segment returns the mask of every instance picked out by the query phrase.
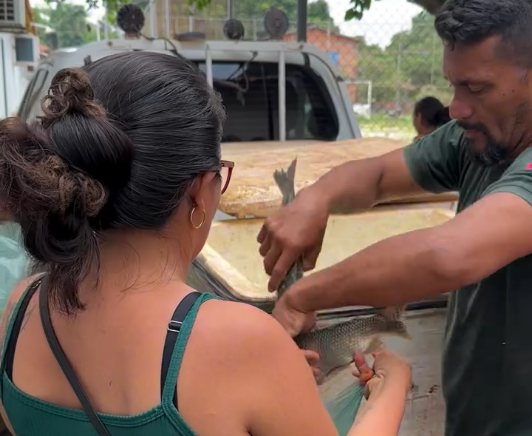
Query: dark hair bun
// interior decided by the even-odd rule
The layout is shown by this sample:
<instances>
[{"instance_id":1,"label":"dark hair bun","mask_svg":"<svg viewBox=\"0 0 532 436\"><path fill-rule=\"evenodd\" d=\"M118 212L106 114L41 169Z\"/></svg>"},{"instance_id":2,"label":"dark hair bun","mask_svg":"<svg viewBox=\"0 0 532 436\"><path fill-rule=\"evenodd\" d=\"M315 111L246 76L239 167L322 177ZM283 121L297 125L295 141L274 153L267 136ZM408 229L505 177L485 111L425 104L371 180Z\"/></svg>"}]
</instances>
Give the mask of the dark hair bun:
<instances>
[{"instance_id":1,"label":"dark hair bun","mask_svg":"<svg viewBox=\"0 0 532 436\"><path fill-rule=\"evenodd\" d=\"M72 69L63 69L58 72L53 79L49 91L43 103L46 116L42 118L44 127L49 127L52 123L57 121L67 115L77 112L87 117L106 117L104 108L96 103L94 93L89 81L85 74L82 70Z\"/></svg>"},{"instance_id":2,"label":"dark hair bun","mask_svg":"<svg viewBox=\"0 0 532 436\"><path fill-rule=\"evenodd\" d=\"M29 125L16 118L9 118L0 122L0 136L1 140L0 161L2 169L0 176L1 186L8 189L3 193L5 203L15 216L32 219L42 214L52 213L60 215L64 215L73 204L79 215L89 217L97 215L105 203L106 193L101 183L78 171L72 171L66 163L58 156L51 152L46 133L38 124Z\"/></svg>"},{"instance_id":3,"label":"dark hair bun","mask_svg":"<svg viewBox=\"0 0 532 436\"><path fill-rule=\"evenodd\" d=\"M88 77L82 69L64 69L59 71L53 79L48 94L44 99L43 106L44 115L41 119L43 127L48 130L52 145L55 149L56 153L60 156L74 168L85 172L95 179L99 181L108 189L115 192L122 188L129 182L131 174L131 167L134 155L134 146L127 134L108 118L105 110L96 99Z\"/></svg>"},{"instance_id":4,"label":"dark hair bun","mask_svg":"<svg viewBox=\"0 0 532 436\"><path fill-rule=\"evenodd\" d=\"M26 248L36 261L48 264L50 271L50 280L55 285L51 292L52 297L65 312L70 313L83 307L77 295L77 285L97 264L99 253L95 231L113 216L112 199L129 181L133 156L133 145L128 136L107 118L105 110L97 101L88 79L82 70L62 70L54 78L48 95L43 102L44 115L39 123L28 124L16 118L10 118L0 121L0 199L5 205L8 212L20 223Z\"/></svg>"}]
</instances>

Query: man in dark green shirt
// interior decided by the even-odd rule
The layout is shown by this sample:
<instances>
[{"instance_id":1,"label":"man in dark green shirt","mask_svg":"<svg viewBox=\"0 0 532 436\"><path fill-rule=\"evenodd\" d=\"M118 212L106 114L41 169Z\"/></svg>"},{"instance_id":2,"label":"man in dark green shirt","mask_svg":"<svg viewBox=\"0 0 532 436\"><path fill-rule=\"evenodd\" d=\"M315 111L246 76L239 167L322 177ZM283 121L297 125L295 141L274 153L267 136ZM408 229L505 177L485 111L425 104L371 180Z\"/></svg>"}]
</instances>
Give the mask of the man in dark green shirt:
<instances>
[{"instance_id":1,"label":"man in dark green shirt","mask_svg":"<svg viewBox=\"0 0 532 436\"><path fill-rule=\"evenodd\" d=\"M455 90L450 112L453 121L409 147L375 158L346 163L330 171L315 184L299 193L295 201L267 219L258 237L266 271L271 275L269 290L275 290L295 260L302 255L307 271L315 266L330 212L363 210L384 199L424 192L460 191L457 217L442 225L399 235L379 242L333 266L310 275L296 283L277 304L274 314L293 336L312 326L315 310L351 305L392 306L460 289L451 293L443 359L443 391L447 406L446 436L532 436L532 322L532 74L532 6L530 0L448 0L436 18L436 30L444 42L444 74Z\"/></svg>"}]
</instances>

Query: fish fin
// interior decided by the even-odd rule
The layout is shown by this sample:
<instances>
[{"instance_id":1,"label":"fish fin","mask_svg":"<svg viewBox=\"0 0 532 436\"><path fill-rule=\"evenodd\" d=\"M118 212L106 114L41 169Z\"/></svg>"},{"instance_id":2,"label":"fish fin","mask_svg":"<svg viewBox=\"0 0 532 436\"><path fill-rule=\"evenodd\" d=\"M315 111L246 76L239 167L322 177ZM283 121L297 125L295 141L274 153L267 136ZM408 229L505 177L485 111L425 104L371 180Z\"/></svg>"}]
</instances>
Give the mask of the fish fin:
<instances>
[{"instance_id":1,"label":"fish fin","mask_svg":"<svg viewBox=\"0 0 532 436\"><path fill-rule=\"evenodd\" d=\"M392 321L397 321L402 320L402 318L406 308L406 306L390 306L392 307L387 307L383 309L382 314L387 320Z\"/></svg>"},{"instance_id":2,"label":"fish fin","mask_svg":"<svg viewBox=\"0 0 532 436\"><path fill-rule=\"evenodd\" d=\"M370 341L370 342L364 351L364 354L367 354L375 352L379 350L384 347L384 343L383 342L380 338L376 337Z\"/></svg>"},{"instance_id":3,"label":"fish fin","mask_svg":"<svg viewBox=\"0 0 532 436\"><path fill-rule=\"evenodd\" d=\"M388 322L387 326L387 330L391 332L393 332L394 335L399 337L405 339L411 340L412 338L408 331L406 326L404 322L402 321L394 321L392 322Z\"/></svg>"},{"instance_id":4,"label":"fish fin","mask_svg":"<svg viewBox=\"0 0 532 436\"><path fill-rule=\"evenodd\" d=\"M412 339L403 320L403 315L405 311L406 306L401 306L397 307L388 307L383 310L382 315L386 322L386 326L385 330L392 333L396 336L400 337L404 339Z\"/></svg>"},{"instance_id":5,"label":"fish fin","mask_svg":"<svg viewBox=\"0 0 532 436\"><path fill-rule=\"evenodd\" d=\"M297 156L292 162L286 171L282 169L283 170L275 170L273 176L276 183L279 189L283 196L283 204L287 204L295 195L295 173L297 161Z\"/></svg>"},{"instance_id":6,"label":"fish fin","mask_svg":"<svg viewBox=\"0 0 532 436\"><path fill-rule=\"evenodd\" d=\"M317 386L318 385L320 385L324 383L326 378L327 378L327 375L322 372L317 376L315 378Z\"/></svg>"}]
</instances>

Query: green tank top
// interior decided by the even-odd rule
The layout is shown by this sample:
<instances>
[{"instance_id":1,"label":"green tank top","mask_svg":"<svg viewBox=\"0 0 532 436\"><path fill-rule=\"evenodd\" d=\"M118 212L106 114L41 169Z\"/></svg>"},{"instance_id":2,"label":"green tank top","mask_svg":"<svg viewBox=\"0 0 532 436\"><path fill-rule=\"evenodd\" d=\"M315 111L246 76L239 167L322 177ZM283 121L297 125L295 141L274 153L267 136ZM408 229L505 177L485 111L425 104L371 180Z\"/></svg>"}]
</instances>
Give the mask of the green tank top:
<instances>
[{"instance_id":1,"label":"green tank top","mask_svg":"<svg viewBox=\"0 0 532 436\"><path fill-rule=\"evenodd\" d=\"M202 294L194 304L184 319L171 356L169 367L162 394L161 404L141 414L133 416L121 416L102 414L97 414L112 436L144 436L148 435L167 436L196 436L182 418L174 405L174 395L176 383L185 348L201 304L217 297L207 294ZM96 432L87 415L84 411L61 407L30 396L19 390L12 382L2 364L1 396L3 405L9 420L17 436L94 436ZM24 300L23 296L18 303L9 322L3 347L3 356L6 356L9 339L14 331L15 320ZM24 297L30 290L32 286L25 291Z\"/></svg>"}]
</instances>

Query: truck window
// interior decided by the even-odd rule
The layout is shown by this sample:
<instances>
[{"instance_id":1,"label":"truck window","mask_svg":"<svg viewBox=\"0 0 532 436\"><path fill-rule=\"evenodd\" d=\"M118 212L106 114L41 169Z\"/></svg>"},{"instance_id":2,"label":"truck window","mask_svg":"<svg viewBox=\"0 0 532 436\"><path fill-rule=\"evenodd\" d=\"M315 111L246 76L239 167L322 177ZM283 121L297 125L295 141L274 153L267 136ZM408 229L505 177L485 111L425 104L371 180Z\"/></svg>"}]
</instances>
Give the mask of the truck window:
<instances>
[{"instance_id":1,"label":"truck window","mask_svg":"<svg viewBox=\"0 0 532 436\"><path fill-rule=\"evenodd\" d=\"M38 69L35 75L30 82L25 92L17 114L21 119L26 120L31 119L30 114L40 109L40 105L36 105L43 96L43 87L48 75L48 69Z\"/></svg>"},{"instance_id":2,"label":"truck window","mask_svg":"<svg viewBox=\"0 0 532 436\"><path fill-rule=\"evenodd\" d=\"M213 62L213 86L221 94L227 114L222 142L253 141L266 141L279 140L278 103L278 64L262 62ZM298 65L286 64L286 140L312 139L329 141L336 140L339 130L337 117L326 86L323 81L311 68ZM199 62L198 67L205 73L205 62Z\"/></svg>"}]
</instances>

